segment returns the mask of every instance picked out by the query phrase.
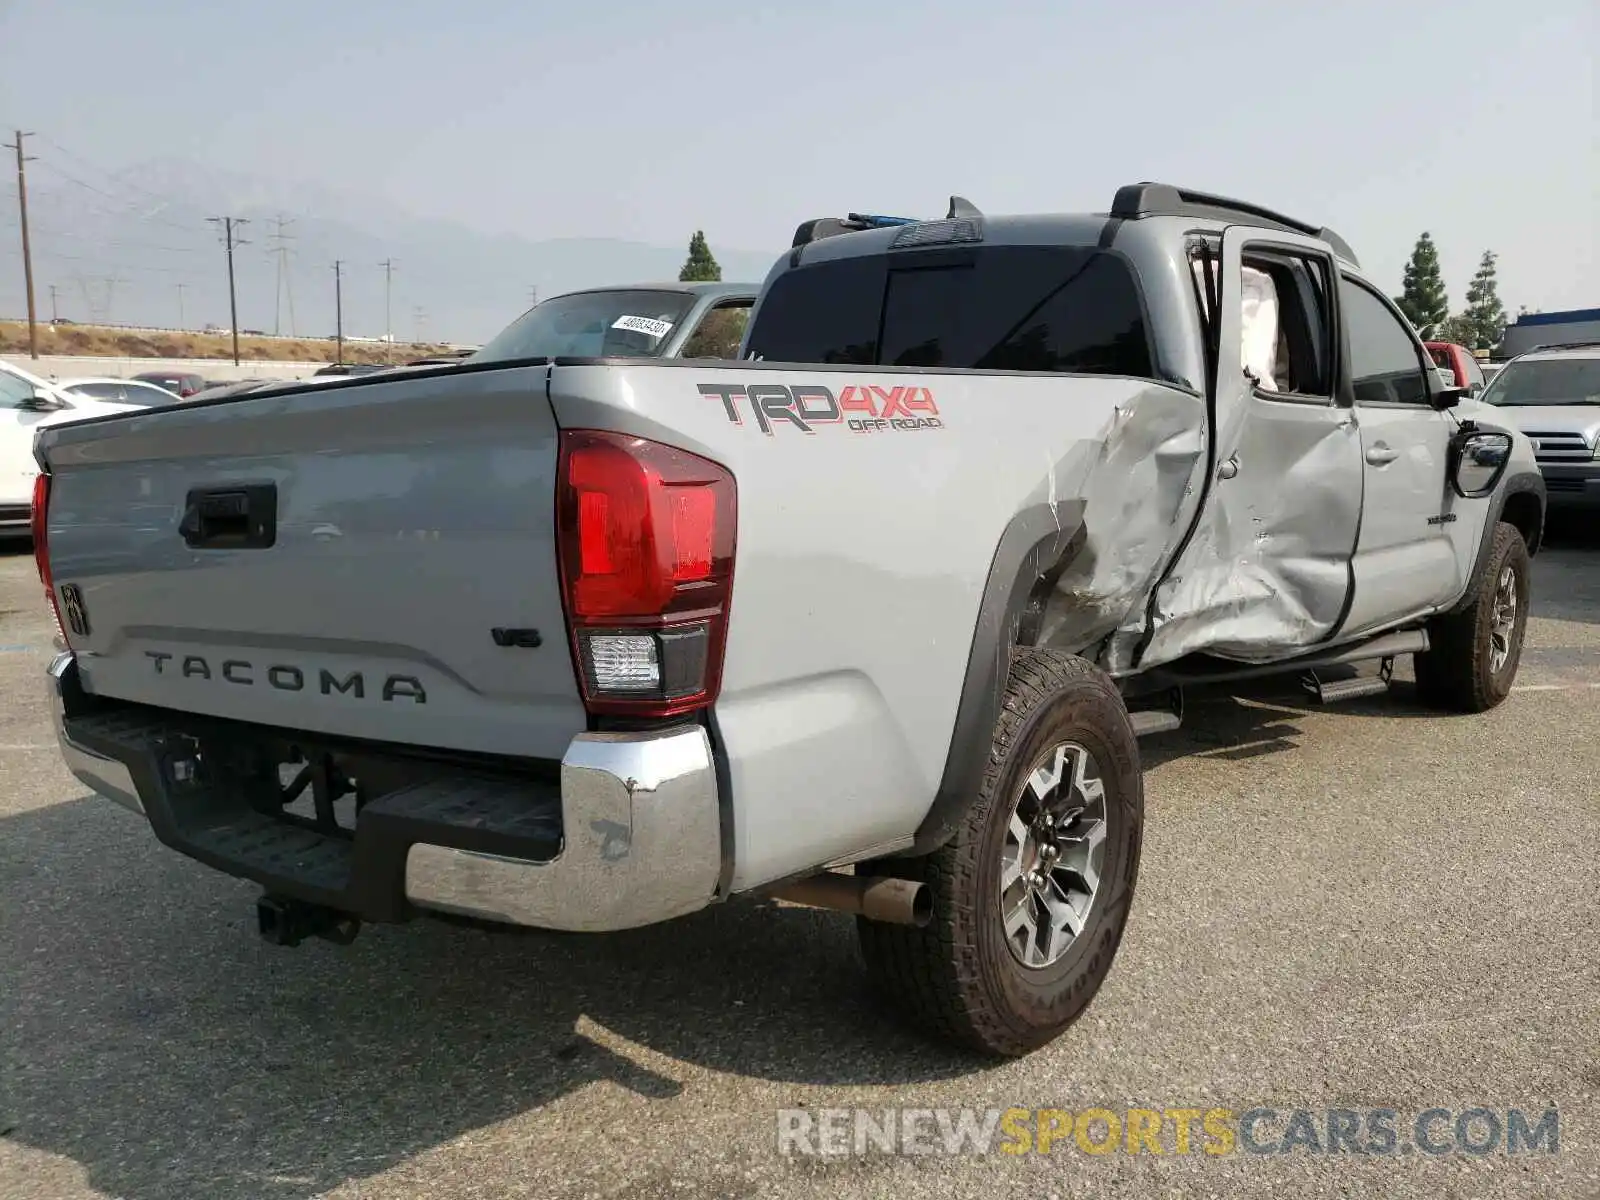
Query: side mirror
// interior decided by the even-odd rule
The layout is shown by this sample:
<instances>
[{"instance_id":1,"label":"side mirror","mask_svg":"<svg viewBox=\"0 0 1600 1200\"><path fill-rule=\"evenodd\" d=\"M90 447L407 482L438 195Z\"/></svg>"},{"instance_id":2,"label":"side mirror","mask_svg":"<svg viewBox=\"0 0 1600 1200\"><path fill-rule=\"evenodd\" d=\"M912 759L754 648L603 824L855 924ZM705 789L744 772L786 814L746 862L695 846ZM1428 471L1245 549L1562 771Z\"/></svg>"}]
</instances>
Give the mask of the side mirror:
<instances>
[{"instance_id":1,"label":"side mirror","mask_svg":"<svg viewBox=\"0 0 1600 1200\"><path fill-rule=\"evenodd\" d=\"M1465 427L1454 435L1449 446L1449 475L1452 488L1461 497L1467 499L1481 498L1492 492L1508 465L1513 442L1510 434Z\"/></svg>"},{"instance_id":2,"label":"side mirror","mask_svg":"<svg viewBox=\"0 0 1600 1200\"><path fill-rule=\"evenodd\" d=\"M31 395L18 402L18 407L23 410L36 412L53 411L65 406L60 401L46 394L35 392Z\"/></svg>"},{"instance_id":3,"label":"side mirror","mask_svg":"<svg viewBox=\"0 0 1600 1200\"><path fill-rule=\"evenodd\" d=\"M1470 389L1452 384L1448 385L1442 383L1432 391L1431 400L1434 409L1445 410L1454 407L1471 394Z\"/></svg>"}]
</instances>

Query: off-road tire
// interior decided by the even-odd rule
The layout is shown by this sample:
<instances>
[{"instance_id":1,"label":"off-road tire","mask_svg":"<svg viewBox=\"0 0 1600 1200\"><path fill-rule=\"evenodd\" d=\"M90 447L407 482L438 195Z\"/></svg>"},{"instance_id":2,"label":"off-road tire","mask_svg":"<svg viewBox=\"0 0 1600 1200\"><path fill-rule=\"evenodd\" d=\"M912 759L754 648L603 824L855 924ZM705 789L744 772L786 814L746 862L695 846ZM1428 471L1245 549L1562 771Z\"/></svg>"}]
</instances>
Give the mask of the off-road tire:
<instances>
[{"instance_id":1,"label":"off-road tire","mask_svg":"<svg viewBox=\"0 0 1600 1200\"><path fill-rule=\"evenodd\" d=\"M1497 706L1509 695L1520 661L1529 606L1530 553L1523 538L1513 525L1500 521L1494 531L1488 558L1477 584L1472 602L1460 611L1433 619L1427 627L1430 649L1413 657L1418 697L1427 705L1452 712L1479 713ZM1498 583L1509 567L1516 590L1516 612L1507 659L1498 671L1493 669L1491 636Z\"/></svg>"},{"instance_id":2,"label":"off-road tire","mask_svg":"<svg viewBox=\"0 0 1600 1200\"><path fill-rule=\"evenodd\" d=\"M1083 659L1053 651L1023 650L1015 652L981 787L950 842L927 856L858 865L857 872L923 880L931 892L932 918L926 927L889 925L858 918L859 943L875 990L899 1015L937 1039L993 1056L1019 1057L1053 1040L1081 1015L1108 974L1128 918L1140 856L1144 805L1137 740L1118 689L1106 674ZM1106 839L1099 888L1080 933L1058 961L1041 968L1025 968L1005 943L999 886L1002 847L1013 804L1038 756L1069 739L1093 754L1105 788Z\"/></svg>"}]
</instances>

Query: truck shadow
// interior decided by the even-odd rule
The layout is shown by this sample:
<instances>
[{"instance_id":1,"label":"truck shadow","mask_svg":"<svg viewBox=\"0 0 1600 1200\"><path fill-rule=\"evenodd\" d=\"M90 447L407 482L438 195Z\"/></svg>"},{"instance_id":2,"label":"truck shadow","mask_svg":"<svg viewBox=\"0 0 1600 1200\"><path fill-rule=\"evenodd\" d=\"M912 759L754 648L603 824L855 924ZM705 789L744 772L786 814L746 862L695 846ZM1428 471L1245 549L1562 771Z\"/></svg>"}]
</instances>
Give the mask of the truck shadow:
<instances>
[{"instance_id":1,"label":"truck shadow","mask_svg":"<svg viewBox=\"0 0 1600 1200\"><path fill-rule=\"evenodd\" d=\"M1295 677L1267 678L1228 688L1196 689L1188 698L1184 724L1177 730L1147 737L1140 742L1141 763L1148 770L1183 757L1239 761L1297 749L1302 732L1299 720L1322 711L1340 717L1451 720L1469 719L1425 705L1416 696L1414 683L1397 672L1389 693L1320 705L1302 689ZM1330 680L1375 674L1369 666L1358 672L1350 667L1322 672Z\"/></svg>"},{"instance_id":2,"label":"truck shadow","mask_svg":"<svg viewBox=\"0 0 1600 1200\"><path fill-rule=\"evenodd\" d=\"M366 930L348 949L314 941L292 951L266 946L253 933L255 887L216 875L158 845L137 822L98 800L84 798L0 820L0 899L7 925L0 989L8 1002L0 1129L10 1142L74 1160L97 1191L134 1200L299 1200L376 1173L459 1136L540 1108L595 1082L613 1084L648 1100L676 1096L708 1069L779 1084L766 1104L785 1105L783 1084L888 1085L969 1075L987 1064L922 1041L893 1024L869 999L849 917L741 900L662 927L602 937L486 931L428 921Z\"/></svg>"}]
</instances>

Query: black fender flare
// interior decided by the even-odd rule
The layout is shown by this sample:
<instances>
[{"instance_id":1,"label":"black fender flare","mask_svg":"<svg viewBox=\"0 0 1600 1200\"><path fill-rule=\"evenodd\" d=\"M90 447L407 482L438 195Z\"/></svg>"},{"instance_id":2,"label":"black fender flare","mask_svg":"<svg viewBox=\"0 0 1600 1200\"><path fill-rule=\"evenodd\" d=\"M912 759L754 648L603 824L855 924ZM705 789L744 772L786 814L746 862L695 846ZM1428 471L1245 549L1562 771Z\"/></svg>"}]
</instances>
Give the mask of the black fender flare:
<instances>
[{"instance_id":1,"label":"black fender flare","mask_svg":"<svg viewBox=\"0 0 1600 1200\"><path fill-rule=\"evenodd\" d=\"M990 750L992 735L1001 711L1013 647L1033 640L1028 628L1030 611L1041 587L1056 578L1086 544L1081 499L1054 503L1043 503L1020 510L1007 525L996 546L980 602L944 770L934 800L916 832L912 846L900 855L923 855L940 847L953 835L966 808L978 794Z\"/></svg>"},{"instance_id":2,"label":"black fender flare","mask_svg":"<svg viewBox=\"0 0 1600 1200\"><path fill-rule=\"evenodd\" d=\"M1495 532L1512 497L1526 495L1534 497L1537 503L1538 521L1533 537L1529 541L1530 554L1536 554L1541 545L1547 510L1547 492L1542 474L1537 470L1521 470L1507 475L1501 482L1491 500L1474 563L1465 591L1455 604L1442 611L1439 615L1454 615L1467 609L1475 602L1483 581Z\"/></svg>"}]
</instances>

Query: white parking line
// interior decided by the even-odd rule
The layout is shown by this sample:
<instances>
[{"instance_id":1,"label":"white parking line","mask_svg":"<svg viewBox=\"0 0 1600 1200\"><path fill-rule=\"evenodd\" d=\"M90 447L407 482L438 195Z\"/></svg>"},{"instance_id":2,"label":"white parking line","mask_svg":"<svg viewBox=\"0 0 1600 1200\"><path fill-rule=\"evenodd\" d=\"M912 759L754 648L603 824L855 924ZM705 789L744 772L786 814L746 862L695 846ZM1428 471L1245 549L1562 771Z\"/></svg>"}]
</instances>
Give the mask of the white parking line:
<instances>
[{"instance_id":1,"label":"white parking line","mask_svg":"<svg viewBox=\"0 0 1600 1200\"><path fill-rule=\"evenodd\" d=\"M1600 682L1582 682L1578 683L1514 685L1511 691L1516 692L1541 692L1575 690L1591 690L1600 689Z\"/></svg>"}]
</instances>

